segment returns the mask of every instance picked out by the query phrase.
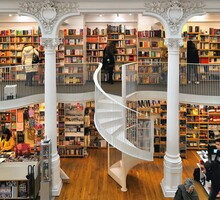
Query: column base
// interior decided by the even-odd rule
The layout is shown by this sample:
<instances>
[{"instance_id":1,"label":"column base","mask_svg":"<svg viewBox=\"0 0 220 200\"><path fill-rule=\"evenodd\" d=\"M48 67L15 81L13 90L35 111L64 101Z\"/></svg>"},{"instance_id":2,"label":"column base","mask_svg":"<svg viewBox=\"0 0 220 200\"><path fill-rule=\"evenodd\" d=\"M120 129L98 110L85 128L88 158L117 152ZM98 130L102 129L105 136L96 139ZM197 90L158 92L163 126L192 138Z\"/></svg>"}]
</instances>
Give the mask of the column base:
<instances>
[{"instance_id":1,"label":"column base","mask_svg":"<svg viewBox=\"0 0 220 200\"><path fill-rule=\"evenodd\" d=\"M51 195L54 196L59 196L62 188L63 183L62 182L60 170L60 158L58 154L56 152L56 154L52 156L52 165L51 163L52 167L51 168L52 172L52 176L51 191Z\"/></svg>"},{"instance_id":2,"label":"column base","mask_svg":"<svg viewBox=\"0 0 220 200\"><path fill-rule=\"evenodd\" d=\"M161 183L161 187L164 195L166 197L174 197L178 185L182 183L182 162L180 156L178 155L175 157L172 156L167 154L164 157L164 177Z\"/></svg>"}]
</instances>

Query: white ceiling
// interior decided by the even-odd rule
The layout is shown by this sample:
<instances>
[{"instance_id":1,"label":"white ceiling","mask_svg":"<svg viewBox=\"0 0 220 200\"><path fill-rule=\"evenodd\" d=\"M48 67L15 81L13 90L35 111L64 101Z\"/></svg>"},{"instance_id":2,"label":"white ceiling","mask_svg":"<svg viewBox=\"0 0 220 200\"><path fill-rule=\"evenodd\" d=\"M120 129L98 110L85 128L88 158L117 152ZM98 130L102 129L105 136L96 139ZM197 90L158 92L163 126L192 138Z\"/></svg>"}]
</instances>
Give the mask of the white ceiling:
<instances>
[{"instance_id":1,"label":"white ceiling","mask_svg":"<svg viewBox=\"0 0 220 200\"><path fill-rule=\"evenodd\" d=\"M124 13L103 13L99 12L101 13L86 13L84 14L86 23L87 22L92 22L90 21L97 22L110 22L114 20L116 18L117 14L119 14L119 16L125 19L129 22L133 22L137 21L138 17L138 14L136 13L132 13L130 16L129 13L123 14ZM36 22L33 18L25 16L18 16L18 14L13 14L12 12L10 17L8 13L0 13L0 22ZM220 22L220 13L208 13L208 14L201 16L191 18L189 21L194 22ZM65 21L68 23L69 18Z\"/></svg>"}]
</instances>

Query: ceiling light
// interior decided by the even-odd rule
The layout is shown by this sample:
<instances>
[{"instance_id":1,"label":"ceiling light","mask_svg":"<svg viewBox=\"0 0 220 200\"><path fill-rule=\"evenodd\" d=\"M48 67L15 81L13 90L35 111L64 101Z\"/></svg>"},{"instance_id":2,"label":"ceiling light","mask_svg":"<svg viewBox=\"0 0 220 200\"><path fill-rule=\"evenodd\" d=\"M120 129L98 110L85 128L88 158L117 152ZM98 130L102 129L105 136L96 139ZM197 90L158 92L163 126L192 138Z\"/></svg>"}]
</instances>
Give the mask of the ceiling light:
<instances>
[{"instance_id":1,"label":"ceiling light","mask_svg":"<svg viewBox=\"0 0 220 200\"><path fill-rule=\"evenodd\" d=\"M116 18L112 21L115 22L125 22L125 19L119 16L119 14L117 14Z\"/></svg>"},{"instance_id":2,"label":"ceiling light","mask_svg":"<svg viewBox=\"0 0 220 200\"><path fill-rule=\"evenodd\" d=\"M13 16L11 15L13 14L9 14L9 17Z\"/></svg>"},{"instance_id":3,"label":"ceiling light","mask_svg":"<svg viewBox=\"0 0 220 200\"><path fill-rule=\"evenodd\" d=\"M98 15L101 17L102 17L102 14Z\"/></svg>"}]
</instances>

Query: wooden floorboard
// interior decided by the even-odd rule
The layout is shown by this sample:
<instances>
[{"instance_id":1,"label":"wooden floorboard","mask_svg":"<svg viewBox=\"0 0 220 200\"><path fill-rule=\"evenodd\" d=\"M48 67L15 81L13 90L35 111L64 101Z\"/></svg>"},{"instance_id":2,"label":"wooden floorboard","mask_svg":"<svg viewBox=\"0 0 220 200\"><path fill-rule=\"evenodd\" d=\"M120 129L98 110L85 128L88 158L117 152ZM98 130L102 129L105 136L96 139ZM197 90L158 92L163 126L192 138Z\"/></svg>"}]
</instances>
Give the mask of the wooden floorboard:
<instances>
[{"instance_id":1,"label":"wooden floorboard","mask_svg":"<svg viewBox=\"0 0 220 200\"><path fill-rule=\"evenodd\" d=\"M88 149L89 156L85 158L61 158L61 167L70 179L70 183L64 183L62 189L60 196L55 198L55 200L164 200L162 199L170 200L174 198L164 198L160 184L163 177L163 158L155 158L153 162L144 162L139 164L132 169L130 171L127 177L127 192L122 192L120 187L111 177L107 175L107 149ZM193 172L199 159L195 151L188 151L187 158L182 160L183 166L183 180L187 177L192 177ZM200 200L207 200L207 194L203 188L199 183L194 183L199 194ZM111 157L113 161L119 160L121 155L119 151L115 149L111 149Z\"/></svg>"}]
</instances>

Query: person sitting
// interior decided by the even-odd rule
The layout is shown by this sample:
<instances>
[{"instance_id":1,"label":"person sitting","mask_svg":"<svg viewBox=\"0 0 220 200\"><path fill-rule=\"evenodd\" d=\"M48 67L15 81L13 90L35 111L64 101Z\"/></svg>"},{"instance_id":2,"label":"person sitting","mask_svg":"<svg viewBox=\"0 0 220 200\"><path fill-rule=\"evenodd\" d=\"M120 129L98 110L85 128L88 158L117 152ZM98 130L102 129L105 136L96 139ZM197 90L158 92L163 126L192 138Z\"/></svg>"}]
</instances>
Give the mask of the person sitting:
<instances>
[{"instance_id":1,"label":"person sitting","mask_svg":"<svg viewBox=\"0 0 220 200\"><path fill-rule=\"evenodd\" d=\"M0 151L3 152L13 151L15 146L15 141L10 130L7 128L5 128L3 132L3 137L0 143Z\"/></svg>"},{"instance_id":2,"label":"person sitting","mask_svg":"<svg viewBox=\"0 0 220 200\"><path fill-rule=\"evenodd\" d=\"M182 184L178 185L178 188L175 194L174 199L175 200L199 200L198 194L196 190L194 185L194 181L192 179L188 178L186 178L184 182L184 184Z\"/></svg>"}]
</instances>

